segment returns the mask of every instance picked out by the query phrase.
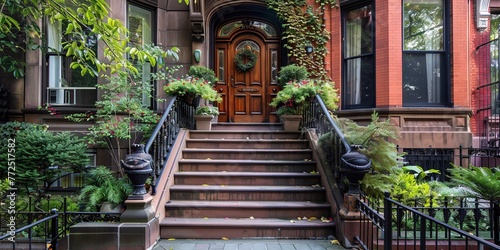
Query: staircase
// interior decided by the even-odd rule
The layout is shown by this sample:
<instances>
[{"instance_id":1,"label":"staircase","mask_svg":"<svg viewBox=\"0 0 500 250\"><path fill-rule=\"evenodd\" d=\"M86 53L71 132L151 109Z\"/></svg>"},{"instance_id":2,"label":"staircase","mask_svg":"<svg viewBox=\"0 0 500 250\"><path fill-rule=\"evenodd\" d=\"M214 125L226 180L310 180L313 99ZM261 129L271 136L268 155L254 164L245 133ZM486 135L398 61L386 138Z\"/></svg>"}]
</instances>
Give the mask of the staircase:
<instances>
[{"instance_id":1,"label":"staircase","mask_svg":"<svg viewBox=\"0 0 500 250\"><path fill-rule=\"evenodd\" d=\"M166 217L160 224L160 238L211 238L215 239L228 238L252 238L256 237L275 238L322 239L334 234L334 223L328 220L331 216L330 205L326 200L326 190L321 186L320 175L316 170L316 163L312 159L312 153L307 140L301 138L301 133L279 131L281 127L270 124L219 124L214 126L212 131L190 131L190 138L186 140L186 147L179 162L179 171L174 176L174 184L170 189L171 200L165 205Z\"/></svg>"}]
</instances>

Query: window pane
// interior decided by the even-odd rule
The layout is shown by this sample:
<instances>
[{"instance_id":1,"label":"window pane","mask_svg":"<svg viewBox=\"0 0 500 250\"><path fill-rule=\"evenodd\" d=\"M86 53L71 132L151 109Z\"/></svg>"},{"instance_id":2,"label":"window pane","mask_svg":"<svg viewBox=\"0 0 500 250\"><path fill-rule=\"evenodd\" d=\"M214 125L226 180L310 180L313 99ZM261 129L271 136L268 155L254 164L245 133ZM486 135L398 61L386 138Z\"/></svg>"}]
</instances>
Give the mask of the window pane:
<instances>
[{"instance_id":1,"label":"window pane","mask_svg":"<svg viewBox=\"0 0 500 250\"><path fill-rule=\"evenodd\" d=\"M375 107L375 81L374 72L375 66L374 62L373 45L374 36L373 15L374 15L371 3L363 6L346 10L343 14L344 41L343 46L344 55L343 72L342 103L344 109L363 108Z\"/></svg>"},{"instance_id":2,"label":"window pane","mask_svg":"<svg viewBox=\"0 0 500 250\"><path fill-rule=\"evenodd\" d=\"M57 22L52 23L47 22L47 41L50 49L47 55L46 68L47 72L46 85L46 99L47 103L58 105L66 105L93 106L97 98L96 83L97 85L97 77L86 74L82 76L80 68L72 69L70 66L72 61L72 57L66 57L61 45L63 38L62 31L64 26ZM93 47L94 51L98 48L95 44ZM66 37L66 39L71 39L71 37Z\"/></svg>"},{"instance_id":3,"label":"window pane","mask_svg":"<svg viewBox=\"0 0 500 250\"><path fill-rule=\"evenodd\" d=\"M133 5L129 5L128 27L130 32L130 40L134 45L139 46L152 43L152 12L148 10L142 9Z\"/></svg>"},{"instance_id":4,"label":"window pane","mask_svg":"<svg viewBox=\"0 0 500 250\"><path fill-rule=\"evenodd\" d=\"M371 5L368 5L355 10L349 11L346 16L346 38L345 36L346 45L345 49L346 57L351 57L372 52L372 16Z\"/></svg>"},{"instance_id":5,"label":"window pane","mask_svg":"<svg viewBox=\"0 0 500 250\"><path fill-rule=\"evenodd\" d=\"M223 49L219 49L218 52L218 76L217 76L220 82L225 82L225 72L224 61L225 63L224 51Z\"/></svg>"},{"instance_id":6,"label":"window pane","mask_svg":"<svg viewBox=\"0 0 500 250\"><path fill-rule=\"evenodd\" d=\"M135 46L150 45L152 42L152 26L153 12L149 10L143 9L133 5L129 5L128 27L130 31L130 42ZM147 107L152 107L151 86L151 67L149 63L143 64L137 64L133 65L138 69L139 75L133 80L142 84L143 91L142 100L143 105Z\"/></svg>"},{"instance_id":7,"label":"window pane","mask_svg":"<svg viewBox=\"0 0 500 250\"><path fill-rule=\"evenodd\" d=\"M444 104L444 95L445 97L444 85L442 79L442 67L444 60L444 53L405 53L403 56L403 93L404 91L403 101L405 105L426 104L434 104L439 105Z\"/></svg>"},{"instance_id":8,"label":"window pane","mask_svg":"<svg viewBox=\"0 0 500 250\"><path fill-rule=\"evenodd\" d=\"M364 57L347 60L346 65L346 71L344 93L344 104L347 106L357 105L356 106L370 107L375 105L374 73L373 56Z\"/></svg>"},{"instance_id":9,"label":"window pane","mask_svg":"<svg viewBox=\"0 0 500 250\"><path fill-rule=\"evenodd\" d=\"M232 32L235 30L245 28L255 28L259 29L263 31L269 36L277 36L277 32L274 27L269 24L257 21L247 20L243 20L245 21L235 21L224 25L219 31L219 36L227 36Z\"/></svg>"},{"instance_id":10,"label":"window pane","mask_svg":"<svg viewBox=\"0 0 500 250\"><path fill-rule=\"evenodd\" d=\"M444 41L443 24L444 18L443 0L404 0L403 13L404 46L404 50L444 50Z\"/></svg>"},{"instance_id":11,"label":"window pane","mask_svg":"<svg viewBox=\"0 0 500 250\"><path fill-rule=\"evenodd\" d=\"M277 84L278 74L278 52L276 49L272 49L271 52L270 73L271 71L271 83L273 84Z\"/></svg>"}]
</instances>

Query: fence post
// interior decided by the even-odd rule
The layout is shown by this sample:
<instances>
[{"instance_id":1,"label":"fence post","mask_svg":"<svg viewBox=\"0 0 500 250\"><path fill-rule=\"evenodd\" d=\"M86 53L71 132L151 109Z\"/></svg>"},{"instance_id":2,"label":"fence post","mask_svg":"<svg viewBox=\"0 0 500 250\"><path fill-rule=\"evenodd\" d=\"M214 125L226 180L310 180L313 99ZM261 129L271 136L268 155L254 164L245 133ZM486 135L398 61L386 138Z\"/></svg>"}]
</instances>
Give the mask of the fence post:
<instances>
[{"instance_id":1,"label":"fence post","mask_svg":"<svg viewBox=\"0 0 500 250\"><path fill-rule=\"evenodd\" d=\"M58 216L52 218L51 225L51 249L53 250L57 250L58 240ZM57 209L52 209L51 212L52 215L57 214Z\"/></svg>"},{"instance_id":2,"label":"fence post","mask_svg":"<svg viewBox=\"0 0 500 250\"><path fill-rule=\"evenodd\" d=\"M500 234L499 229L500 231L499 225L500 221L500 204L497 202L496 201L493 205L493 216L494 226L493 224L494 240L495 244L500 245Z\"/></svg>"},{"instance_id":3,"label":"fence post","mask_svg":"<svg viewBox=\"0 0 500 250\"><path fill-rule=\"evenodd\" d=\"M420 215L420 248L421 250L425 250L426 248L426 220L425 216Z\"/></svg>"},{"instance_id":4,"label":"fence post","mask_svg":"<svg viewBox=\"0 0 500 250\"><path fill-rule=\"evenodd\" d=\"M385 193L384 202L384 250L391 250L392 248L392 203L389 199L390 195L389 191Z\"/></svg>"}]
</instances>

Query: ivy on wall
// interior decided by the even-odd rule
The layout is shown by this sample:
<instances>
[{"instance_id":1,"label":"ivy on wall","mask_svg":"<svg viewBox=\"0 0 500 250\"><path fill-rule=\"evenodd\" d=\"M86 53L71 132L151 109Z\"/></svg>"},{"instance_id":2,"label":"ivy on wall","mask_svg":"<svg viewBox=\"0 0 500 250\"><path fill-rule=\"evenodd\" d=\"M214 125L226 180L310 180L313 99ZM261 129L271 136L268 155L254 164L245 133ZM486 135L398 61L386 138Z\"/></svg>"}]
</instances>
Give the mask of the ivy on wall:
<instances>
[{"instance_id":1,"label":"ivy on wall","mask_svg":"<svg viewBox=\"0 0 500 250\"><path fill-rule=\"evenodd\" d=\"M266 0L269 7L277 12L279 18L284 21L283 27L284 29L283 38L286 42L284 46L288 51L288 55L291 61L300 66L306 67L310 73L311 78L325 79L329 78L325 66L325 58L328 52L326 46L330 33L325 28L325 10L327 6L334 7L337 1L333 0L315 0L316 6L308 5L308 0L296 0L284 1ZM313 46L314 52L310 54L306 53L305 46Z\"/></svg>"}]
</instances>

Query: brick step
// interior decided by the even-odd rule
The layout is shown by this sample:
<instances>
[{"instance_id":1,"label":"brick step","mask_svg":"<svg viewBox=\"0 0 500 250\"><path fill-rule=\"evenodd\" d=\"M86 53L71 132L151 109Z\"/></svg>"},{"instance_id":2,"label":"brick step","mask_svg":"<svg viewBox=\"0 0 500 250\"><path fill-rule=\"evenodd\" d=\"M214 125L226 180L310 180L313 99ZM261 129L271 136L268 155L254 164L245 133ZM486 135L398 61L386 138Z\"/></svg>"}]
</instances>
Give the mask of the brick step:
<instances>
[{"instance_id":1,"label":"brick step","mask_svg":"<svg viewBox=\"0 0 500 250\"><path fill-rule=\"evenodd\" d=\"M198 130L191 130L189 134L191 139L299 139L303 138L302 133L298 132L276 131L254 130L241 130L229 131L219 130L204 131Z\"/></svg>"},{"instance_id":2,"label":"brick step","mask_svg":"<svg viewBox=\"0 0 500 250\"><path fill-rule=\"evenodd\" d=\"M327 218L330 217L330 204L325 202L289 201L239 201L235 202L231 201L202 201L180 200L173 200L165 205L166 211L166 217L202 218L206 217L211 218L223 217L238 218L271 218L290 219L297 220L298 217L306 219L314 217L319 218L323 216Z\"/></svg>"},{"instance_id":3,"label":"brick step","mask_svg":"<svg viewBox=\"0 0 500 250\"><path fill-rule=\"evenodd\" d=\"M306 186L317 185L321 182L319 173L300 173L278 172L198 172L178 172L174 174L175 182L176 184L185 185L200 185L204 184L213 185L261 185L266 186L277 185L282 186L289 185L293 186L297 185L302 186Z\"/></svg>"},{"instance_id":4,"label":"brick step","mask_svg":"<svg viewBox=\"0 0 500 250\"><path fill-rule=\"evenodd\" d=\"M183 159L179 161L179 171L201 171L205 172L218 171L237 172L235 171L272 172L298 172L300 173L305 172L309 173L316 169L316 162L312 161L285 161L247 160L232 160L228 159L222 160L213 159L209 160L203 159Z\"/></svg>"},{"instance_id":5,"label":"brick step","mask_svg":"<svg viewBox=\"0 0 500 250\"><path fill-rule=\"evenodd\" d=\"M249 130L270 131L278 131L283 130L283 124L281 123L235 123L220 122L212 124L212 130L223 130L227 131L240 130Z\"/></svg>"},{"instance_id":6,"label":"brick step","mask_svg":"<svg viewBox=\"0 0 500 250\"><path fill-rule=\"evenodd\" d=\"M289 238L300 239L313 238L317 239L326 238L335 232L335 224L332 222L325 223L320 220L315 220L311 221L303 220L272 219L228 218L190 218L168 217L161 221L160 226L160 234L161 238L193 238L214 239L229 238L233 239L240 238L266 237L279 238Z\"/></svg>"},{"instance_id":7,"label":"brick step","mask_svg":"<svg viewBox=\"0 0 500 250\"><path fill-rule=\"evenodd\" d=\"M171 200L208 200L231 201L314 201L325 201L325 190L323 187L307 186L236 186L206 185L176 185L170 186Z\"/></svg>"},{"instance_id":8,"label":"brick step","mask_svg":"<svg viewBox=\"0 0 500 250\"><path fill-rule=\"evenodd\" d=\"M249 160L308 160L312 158L312 153L310 149L195 149L187 148L182 151L183 159L216 159Z\"/></svg>"},{"instance_id":9,"label":"brick step","mask_svg":"<svg viewBox=\"0 0 500 250\"><path fill-rule=\"evenodd\" d=\"M189 148L210 148L233 149L305 149L309 148L309 144L307 140L299 139L284 139L282 140L272 139L225 139L186 139L186 146Z\"/></svg>"}]
</instances>

